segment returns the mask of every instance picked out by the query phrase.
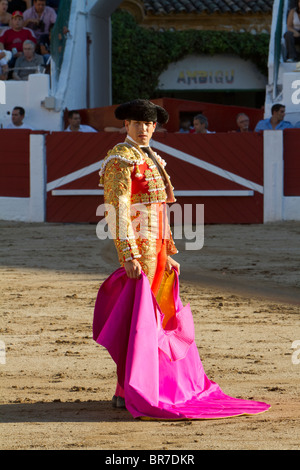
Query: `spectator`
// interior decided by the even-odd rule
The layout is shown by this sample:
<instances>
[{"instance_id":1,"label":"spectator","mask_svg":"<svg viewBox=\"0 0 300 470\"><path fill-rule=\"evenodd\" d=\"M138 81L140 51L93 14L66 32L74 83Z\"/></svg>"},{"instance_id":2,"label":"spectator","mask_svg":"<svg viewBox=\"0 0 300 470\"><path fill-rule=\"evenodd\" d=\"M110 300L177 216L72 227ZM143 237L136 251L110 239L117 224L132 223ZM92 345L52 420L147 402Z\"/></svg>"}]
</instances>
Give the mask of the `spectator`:
<instances>
[{"instance_id":1,"label":"spectator","mask_svg":"<svg viewBox=\"0 0 300 470\"><path fill-rule=\"evenodd\" d=\"M236 122L238 127L237 132L248 132L250 131L249 126L250 121L248 116L244 113L239 113L236 118Z\"/></svg>"},{"instance_id":2,"label":"spectator","mask_svg":"<svg viewBox=\"0 0 300 470\"><path fill-rule=\"evenodd\" d=\"M44 66L44 61L42 56L35 53L35 45L31 40L26 40L23 44L23 54L16 60L15 67L13 73L13 80L28 80L28 76L31 74L39 73L42 71L41 67Z\"/></svg>"},{"instance_id":3,"label":"spectator","mask_svg":"<svg viewBox=\"0 0 300 470\"><path fill-rule=\"evenodd\" d=\"M23 122L25 115L25 111L23 107L17 106L15 107L14 107L12 112L11 123L10 123L5 127L8 129L28 129L33 130L33 128L27 125Z\"/></svg>"},{"instance_id":4,"label":"spectator","mask_svg":"<svg viewBox=\"0 0 300 470\"><path fill-rule=\"evenodd\" d=\"M0 56L0 80L7 80L8 76L8 63L5 52L3 51L1 51Z\"/></svg>"},{"instance_id":5,"label":"spectator","mask_svg":"<svg viewBox=\"0 0 300 470\"><path fill-rule=\"evenodd\" d=\"M24 12L24 21L26 26L33 30L37 38L38 43L49 41L49 37L50 25L56 23L57 15L54 9L46 5L46 0L34 0L33 6Z\"/></svg>"},{"instance_id":6,"label":"spectator","mask_svg":"<svg viewBox=\"0 0 300 470\"><path fill-rule=\"evenodd\" d=\"M54 25L55 24L51 24L49 30L49 34L47 38L43 38L39 45L39 51L40 53L43 57L44 63L46 67L46 73L50 73L51 54L51 50L50 46L51 42L51 31Z\"/></svg>"},{"instance_id":7,"label":"spectator","mask_svg":"<svg viewBox=\"0 0 300 470\"><path fill-rule=\"evenodd\" d=\"M300 0L298 0L296 7L290 10L287 19L287 30L284 36L286 46L287 56L286 62L296 62L298 59L298 54L295 46L300 44Z\"/></svg>"},{"instance_id":8,"label":"spectator","mask_svg":"<svg viewBox=\"0 0 300 470\"><path fill-rule=\"evenodd\" d=\"M267 119L260 120L257 124L255 128L256 133L257 132L265 130L281 130L287 128L293 128L293 125L288 121L284 121L285 113L285 105L279 104L274 104L271 109L271 117Z\"/></svg>"},{"instance_id":9,"label":"spectator","mask_svg":"<svg viewBox=\"0 0 300 470\"><path fill-rule=\"evenodd\" d=\"M68 113L68 119L69 125L65 130L65 132L97 132L97 130L96 130L90 126L81 124L81 117L79 112L74 110Z\"/></svg>"},{"instance_id":10,"label":"spectator","mask_svg":"<svg viewBox=\"0 0 300 470\"><path fill-rule=\"evenodd\" d=\"M9 67L13 68L17 58L22 55L23 49L23 42L28 39L36 43L36 38L31 30L27 28L23 27L23 15L21 11L16 11L12 14L11 23L11 27L4 30L0 36L0 50L6 50L10 51L14 54L9 62Z\"/></svg>"},{"instance_id":11,"label":"spectator","mask_svg":"<svg viewBox=\"0 0 300 470\"><path fill-rule=\"evenodd\" d=\"M199 114L195 116L193 120L194 129L194 133L199 134L200 134L215 133L213 132L208 131L208 121L206 117L202 114Z\"/></svg>"},{"instance_id":12,"label":"spectator","mask_svg":"<svg viewBox=\"0 0 300 470\"><path fill-rule=\"evenodd\" d=\"M11 13L18 10L19 11L24 12L24 11L32 6L32 0L8 0L8 12Z\"/></svg>"},{"instance_id":13,"label":"spectator","mask_svg":"<svg viewBox=\"0 0 300 470\"><path fill-rule=\"evenodd\" d=\"M187 117L183 117L180 122L180 126L179 133L190 133L190 132L192 128L191 124L191 120Z\"/></svg>"},{"instance_id":14,"label":"spectator","mask_svg":"<svg viewBox=\"0 0 300 470\"><path fill-rule=\"evenodd\" d=\"M3 31L4 28L9 27L11 16L11 14L7 12L8 8L8 0L0 0L0 31Z\"/></svg>"}]
</instances>

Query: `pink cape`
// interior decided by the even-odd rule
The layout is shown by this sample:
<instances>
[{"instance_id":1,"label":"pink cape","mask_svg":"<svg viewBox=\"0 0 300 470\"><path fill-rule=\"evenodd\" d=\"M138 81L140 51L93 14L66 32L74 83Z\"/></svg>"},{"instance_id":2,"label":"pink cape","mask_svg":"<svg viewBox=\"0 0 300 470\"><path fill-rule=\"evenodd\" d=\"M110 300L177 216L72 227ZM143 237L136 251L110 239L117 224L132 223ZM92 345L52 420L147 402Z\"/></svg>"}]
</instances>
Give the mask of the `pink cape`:
<instances>
[{"instance_id":1,"label":"pink cape","mask_svg":"<svg viewBox=\"0 0 300 470\"><path fill-rule=\"evenodd\" d=\"M177 315L162 329L163 315L151 290L148 279L143 273L139 280L128 279L124 268L119 268L106 279L99 289L95 305L93 327L93 339L107 349L117 366L118 383L124 388L126 408L134 418L143 417L158 419L209 419L260 413L269 409L270 405L262 402L233 398L225 395L218 385L208 379L204 371L194 339L194 324L189 304L183 307L179 295L179 280L176 272L173 293Z\"/></svg>"}]
</instances>

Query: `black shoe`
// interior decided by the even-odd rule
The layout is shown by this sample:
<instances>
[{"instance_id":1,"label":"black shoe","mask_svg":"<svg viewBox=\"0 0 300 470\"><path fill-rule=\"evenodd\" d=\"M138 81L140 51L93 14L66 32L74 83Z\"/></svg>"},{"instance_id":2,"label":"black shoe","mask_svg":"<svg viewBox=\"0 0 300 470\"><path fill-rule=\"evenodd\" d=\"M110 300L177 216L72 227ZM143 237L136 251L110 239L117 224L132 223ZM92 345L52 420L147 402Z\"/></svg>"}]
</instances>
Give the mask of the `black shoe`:
<instances>
[{"instance_id":1,"label":"black shoe","mask_svg":"<svg viewBox=\"0 0 300 470\"><path fill-rule=\"evenodd\" d=\"M112 407L115 408L117 407L117 399L118 397L114 395L112 399Z\"/></svg>"},{"instance_id":2,"label":"black shoe","mask_svg":"<svg viewBox=\"0 0 300 470\"><path fill-rule=\"evenodd\" d=\"M126 408L125 403L125 399L123 397L117 396L114 395L112 399L112 407L117 408L121 408L125 409Z\"/></svg>"},{"instance_id":3,"label":"black shoe","mask_svg":"<svg viewBox=\"0 0 300 470\"><path fill-rule=\"evenodd\" d=\"M126 408L125 403L125 399L122 397L118 396L117 399L116 407L118 408L122 408L124 409Z\"/></svg>"}]
</instances>

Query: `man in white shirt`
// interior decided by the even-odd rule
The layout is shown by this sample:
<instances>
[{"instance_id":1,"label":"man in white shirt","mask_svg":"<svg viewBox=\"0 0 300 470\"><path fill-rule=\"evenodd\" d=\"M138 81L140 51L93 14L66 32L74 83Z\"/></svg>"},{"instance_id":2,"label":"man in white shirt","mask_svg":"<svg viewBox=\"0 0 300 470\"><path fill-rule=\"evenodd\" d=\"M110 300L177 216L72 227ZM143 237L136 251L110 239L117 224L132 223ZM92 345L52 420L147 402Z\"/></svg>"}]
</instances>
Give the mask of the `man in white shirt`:
<instances>
[{"instance_id":1,"label":"man in white shirt","mask_svg":"<svg viewBox=\"0 0 300 470\"><path fill-rule=\"evenodd\" d=\"M78 111L70 111L68 114L68 119L69 125L65 130L65 132L97 132L97 130L96 130L90 126L81 124L81 117Z\"/></svg>"},{"instance_id":2,"label":"man in white shirt","mask_svg":"<svg viewBox=\"0 0 300 470\"><path fill-rule=\"evenodd\" d=\"M194 133L197 134L207 134L214 133L216 132L209 131L208 128L208 121L206 117L202 114L199 114L195 116L193 120L194 129Z\"/></svg>"},{"instance_id":3,"label":"man in white shirt","mask_svg":"<svg viewBox=\"0 0 300 470\"><path fill-rule=\"evenodd\" d=\"M25 115L25 111L23 107L17 106L13 108L13 109L11 117L11 121L6 127L6 129L24 129L35 130L30 126L28 125L23 122Z\"/></svg>"}]
</instances>

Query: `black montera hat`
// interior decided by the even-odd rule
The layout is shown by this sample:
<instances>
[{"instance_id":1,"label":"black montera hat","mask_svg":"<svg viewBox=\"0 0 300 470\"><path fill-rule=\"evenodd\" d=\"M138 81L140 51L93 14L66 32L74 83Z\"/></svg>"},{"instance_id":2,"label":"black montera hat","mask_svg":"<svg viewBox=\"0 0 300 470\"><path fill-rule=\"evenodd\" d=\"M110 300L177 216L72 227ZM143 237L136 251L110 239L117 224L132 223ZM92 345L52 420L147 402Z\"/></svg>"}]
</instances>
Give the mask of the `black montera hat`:
<instances>
[{"instance_id":1,"label":"black montera hat","mask_svg":"<svg viewBox=\"0 0 300 470\"><path fill-rule=\"evenodd\" d=\"M161 124L168 122L169 116L167 111L163 108L147 100L137 99L132 101L122 104L116 108L115 113L115 117L120 120L150 121L157 122Z\"/></svg>"}]
</instances>

